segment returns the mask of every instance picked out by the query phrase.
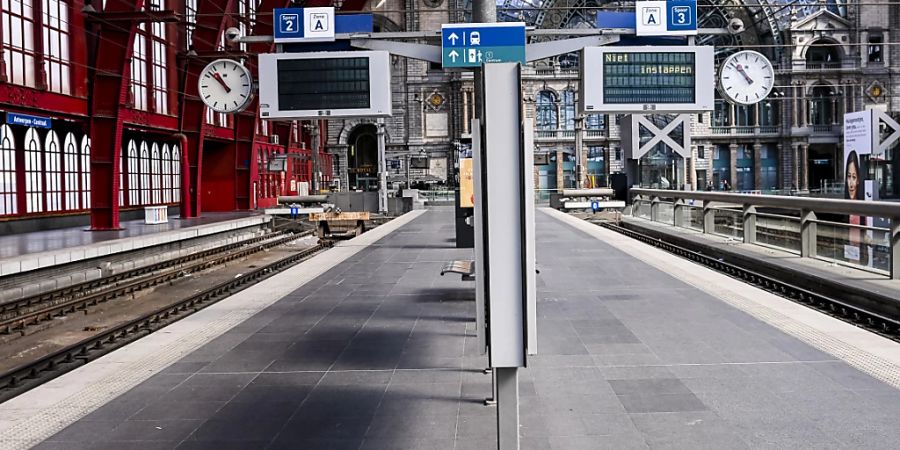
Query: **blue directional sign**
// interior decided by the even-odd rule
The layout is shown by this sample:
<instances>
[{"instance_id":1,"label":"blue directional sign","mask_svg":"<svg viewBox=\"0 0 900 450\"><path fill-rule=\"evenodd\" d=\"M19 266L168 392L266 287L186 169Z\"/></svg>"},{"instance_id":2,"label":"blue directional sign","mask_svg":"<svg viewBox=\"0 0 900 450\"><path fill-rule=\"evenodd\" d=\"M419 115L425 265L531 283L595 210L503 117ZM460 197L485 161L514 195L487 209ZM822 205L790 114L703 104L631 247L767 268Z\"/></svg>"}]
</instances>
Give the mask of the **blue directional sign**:
<instances>
[{"instance_id":1,"label":"blue directional sign","mask_svg":"<svg viewBox=\"0 0 900 450\"><path fill-rule=\"evenodd\" d=\"M525 63L525 23L517 22L510 23L486 23L446 24L442 25L442 65L445 68L478 67L486 63L514 62Z\"/></svg>"},{"instance_id":2,"label":"blue directional sign","mask_svg":"<svg viewBox=\"0 0 900 450\"><path fill-rule=\"evenodd\" d=\"M307 42L323 42L334 41L335 27L335 16L333 7L321 7L317 8L274 8L274 43Z\"/></svg>"}]
</instances>

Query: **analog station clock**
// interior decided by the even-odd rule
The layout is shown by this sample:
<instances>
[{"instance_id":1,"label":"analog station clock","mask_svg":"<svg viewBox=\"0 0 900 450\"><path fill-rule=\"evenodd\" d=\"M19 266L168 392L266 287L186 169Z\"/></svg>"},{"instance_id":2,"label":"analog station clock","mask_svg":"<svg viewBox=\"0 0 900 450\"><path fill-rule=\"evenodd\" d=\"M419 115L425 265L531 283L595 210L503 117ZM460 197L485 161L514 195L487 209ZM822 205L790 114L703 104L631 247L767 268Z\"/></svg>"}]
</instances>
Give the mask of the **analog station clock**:
<instances>
[{"instance_id":1,"label":"analog station clock","mask_svg":"<svg viewBox=\"0 0 900 450\"><path fill-rule=\"evenodd\" d=\"M719 73L720 92L731 102L746 105L754 104L766 98L773 89L775 77L774 68L768 59L763 55L754 51L745 50L732 54L722 63Z\"/></svg>"},{"instance_id":2,"label":"analog station clock","mask_svg":"<svg viewBox=\"0 0 900 450\"><path fill-rule=\"evenodd\" d=\"M198 91L203 102L212 110L222 113L232 113L240 111L247 107L252 99L252 77L250 71L237 61L226 59L220 59L212 62L205 67L201 73L198 82Z\"/></svg>"}]
</instances>

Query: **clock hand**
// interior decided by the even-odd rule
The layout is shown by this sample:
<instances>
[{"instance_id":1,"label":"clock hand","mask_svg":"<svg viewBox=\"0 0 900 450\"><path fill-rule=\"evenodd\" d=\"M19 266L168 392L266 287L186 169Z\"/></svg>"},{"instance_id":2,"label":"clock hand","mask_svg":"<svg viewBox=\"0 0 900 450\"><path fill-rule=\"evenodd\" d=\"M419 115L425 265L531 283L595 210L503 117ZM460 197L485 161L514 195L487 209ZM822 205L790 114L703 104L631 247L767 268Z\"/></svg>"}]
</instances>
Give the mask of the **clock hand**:
<instances>
[{"instance_id":1,"label":"clock hand","mask_svg":"<svg viewBox=\"0 0 900 450\"><path fill-rule=\"evenodd\" d=\"M743 65L739 64L738 63L737 68L737 69L743 76L748 83L749 84L753 84L754 82L749 76L744 69Z\"/></svg>"},{"instance_id":2,"label":"clock hand","mask_svg":"<svg viewBox=\"0 0 900 450\"><path fill-rule=\"evenodd\" d=\"M226 84L224 80L218 72L214 72L213 74L213 78L221 84L227 93L231 93L231 88Z\"/></svg>"}]
</instances>

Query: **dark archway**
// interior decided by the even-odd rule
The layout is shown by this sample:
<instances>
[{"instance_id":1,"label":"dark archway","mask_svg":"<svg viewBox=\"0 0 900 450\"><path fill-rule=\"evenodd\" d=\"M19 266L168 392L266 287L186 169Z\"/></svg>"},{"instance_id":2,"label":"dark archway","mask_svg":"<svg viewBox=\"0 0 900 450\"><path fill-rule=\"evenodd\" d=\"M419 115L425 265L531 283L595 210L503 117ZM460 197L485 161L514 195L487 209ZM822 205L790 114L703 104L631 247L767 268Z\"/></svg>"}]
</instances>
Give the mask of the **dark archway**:
<instances>
[{"instance_id":1,"label":"dark archway","mask_svg":"<svg viewBox=\"0 0 900 450\"><path fill-rule=\"evenodd\" d=\"M377 127L372 124L364 124L356 127L350 134L348 140L348 181L350 189L375 190L378 186L378 160Z\"/></svg>"}]
</instances>

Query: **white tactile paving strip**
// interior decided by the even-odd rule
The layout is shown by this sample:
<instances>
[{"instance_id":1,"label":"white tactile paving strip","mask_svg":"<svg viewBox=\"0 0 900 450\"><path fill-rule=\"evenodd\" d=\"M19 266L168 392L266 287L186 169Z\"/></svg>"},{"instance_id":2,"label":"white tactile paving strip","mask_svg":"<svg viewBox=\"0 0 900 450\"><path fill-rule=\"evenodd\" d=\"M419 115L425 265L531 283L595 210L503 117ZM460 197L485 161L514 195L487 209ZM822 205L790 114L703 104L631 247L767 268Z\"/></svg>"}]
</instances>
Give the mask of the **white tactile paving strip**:
<instances>
[{"instance_id":1,"label":"white tactile paving strip","mask_svg":"<svg viewBox=\"0 0 900 450\"><path fill-rule=\"evenodd\" d=\"M618 249L689 284L822 351L831 354L858 369L900 390L900 343L888 339L752 286L664 251L553 209L541 208L544 213L609 244Z\"/></svg>"},{"instance_id":2,"label":"white tactile paving strip","mask_svg":"<svg viewBox=\"0 0 900 450\"><path fill-rule=\"evenodd\" d=\"M351 240L338 243L335 247L169 326L0 405L0 449L27 449L37 444L144 381L213 339L223 334L353 255L423 214L426 210L417 210L406 214Z\"/></svg>"}]
</instances>

